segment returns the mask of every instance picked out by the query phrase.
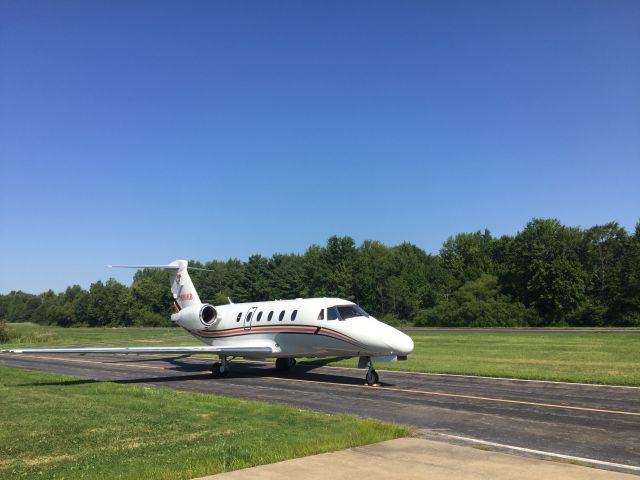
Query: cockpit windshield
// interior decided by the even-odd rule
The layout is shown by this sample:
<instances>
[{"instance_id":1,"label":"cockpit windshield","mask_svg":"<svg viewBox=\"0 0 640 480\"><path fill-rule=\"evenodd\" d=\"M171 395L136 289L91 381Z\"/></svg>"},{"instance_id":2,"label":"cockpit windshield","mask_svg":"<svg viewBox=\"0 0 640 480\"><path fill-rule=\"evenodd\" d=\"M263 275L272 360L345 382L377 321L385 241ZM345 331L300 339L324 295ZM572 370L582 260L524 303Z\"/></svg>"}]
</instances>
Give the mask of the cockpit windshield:
<instances>
[{"instance_id":1,"label":"cockpit windshield","mask_svg":"<svg viewBox=\"0 0 640 480\"><path fill-rule=\"evenodd\" d=\"M339 316L340 320L346 320L350 318L357 317L369 317L368 313L363 310L362 308L357 305L353 304L347 305L339 305L332 308L337 309Z\"/></svg>"}]
</instances>

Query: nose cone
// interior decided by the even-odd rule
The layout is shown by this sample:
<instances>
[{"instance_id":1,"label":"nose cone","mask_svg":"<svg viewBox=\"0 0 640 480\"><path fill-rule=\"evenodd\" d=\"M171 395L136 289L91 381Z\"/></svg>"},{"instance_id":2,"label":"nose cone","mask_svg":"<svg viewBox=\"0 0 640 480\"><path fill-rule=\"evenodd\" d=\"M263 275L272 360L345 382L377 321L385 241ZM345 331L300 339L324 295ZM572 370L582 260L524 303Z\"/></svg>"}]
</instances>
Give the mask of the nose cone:
<instances>
[{"instance_id":1,"label":"nose cone","mask_svg":"<svg viewBox=\"0 0 640 480\"><path fill-rule=\"evenodd\" d=\"M388 335L385 339L385 342L388 344L394 355L402 356L406 356L412 352L414 348L414 344L413 340L409 336L398 330L391 327L387 334Z\"/></svg>"}]
</instances>

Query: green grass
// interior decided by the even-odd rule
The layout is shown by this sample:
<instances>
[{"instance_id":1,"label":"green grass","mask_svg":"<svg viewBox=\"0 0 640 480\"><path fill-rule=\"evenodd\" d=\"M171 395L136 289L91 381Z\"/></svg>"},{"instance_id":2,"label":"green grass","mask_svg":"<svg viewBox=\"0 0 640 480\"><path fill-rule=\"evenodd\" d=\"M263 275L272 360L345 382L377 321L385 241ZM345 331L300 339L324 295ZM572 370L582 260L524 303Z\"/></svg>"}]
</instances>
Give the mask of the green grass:
<instances>
[{"instance_id":1,"label":"green grass","mask_svg":"<svg viewBox=\"0 0 640 480\"><path fill-rule=\"evenodd\" d=\"M185 330L178 328L163 328L141 327L115 328L65 328L53 326L44 326L31 323L12 323L7 325L10 338L9 343L2 343L3 348L18 346L57 345L84 344L111 343L136 342L153 344L160 340L185 335Z\"/></svg>"},{"instance_id":2,"label":"green grass","mask_svg":"<svg viewBox=\"0 0 640 480\"><path fill-rule=\"evenodd\" d=\"M31 479L36 478L74 479L97 478L134 479L185 479L395 438L409 435L408 427L384 424L343 415L328 415L285 406L163 389L121 385L0 367L0 478Z\"/></svg>"},{"instance_id":3,"label":"green grass","mask_svg":"<svg viewBox=\"0 0 640 480\"><path fill-rule=\"evenodd\" d=\"M420 372L443 373L574 382L640 386L640 335L605 333L573 334L547 334L543 333L519 334L457 334L413 333L415 348L407 361L377 364L378 369ZM338 366L358 366L355 359L327 363Z\"/></svg>"}]
</instances>

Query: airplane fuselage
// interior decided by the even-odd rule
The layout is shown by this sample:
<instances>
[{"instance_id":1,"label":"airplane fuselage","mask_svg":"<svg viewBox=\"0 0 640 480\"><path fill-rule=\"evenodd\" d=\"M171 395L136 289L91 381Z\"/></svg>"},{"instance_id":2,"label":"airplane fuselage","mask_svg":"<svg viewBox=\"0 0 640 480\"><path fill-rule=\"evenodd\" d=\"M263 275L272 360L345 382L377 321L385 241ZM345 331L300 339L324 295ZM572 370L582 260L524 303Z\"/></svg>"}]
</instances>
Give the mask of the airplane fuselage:
<instances>
[{"instance_id":1,"label":"airplane fuselage","mask_svg":"<svg viewBox=\"0 0 640 480\"><path fill-rule=\"evenodd\" d=\"M398 330L375 319L352 302L338 298L303 299L216 305L217 319L211 325L198 328L182 326L192 335L206 344L214 346L239 345L249 346L271 344L273 351L268 357L318 357L335 356L406 357L413 349L412 339Z\"/></svg>"}]
</instances>

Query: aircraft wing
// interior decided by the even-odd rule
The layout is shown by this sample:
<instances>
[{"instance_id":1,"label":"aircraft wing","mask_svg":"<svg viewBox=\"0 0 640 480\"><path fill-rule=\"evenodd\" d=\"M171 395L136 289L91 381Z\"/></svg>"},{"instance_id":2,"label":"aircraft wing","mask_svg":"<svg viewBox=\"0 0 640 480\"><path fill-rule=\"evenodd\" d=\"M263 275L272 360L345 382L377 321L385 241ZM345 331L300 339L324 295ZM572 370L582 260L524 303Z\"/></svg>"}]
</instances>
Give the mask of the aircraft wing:
<instances>
[{"instance_id":1,"label":"aircraft wing","mask_svg":"<svg viewBox=\"0 0 640 480\"><path fill-rule=\"evenodd\" d=\"M99 348L33 348L0 350L0 354L67 354L71 353L88 354L138 354L142 353L163 354L200 354L205 353L236 356L259 357L263 357L273 352L273 348L266 346L235 347L231 346L226 347L206 346L184 346L180 347L121 347Z\"/></svg>"}]
</instances>

